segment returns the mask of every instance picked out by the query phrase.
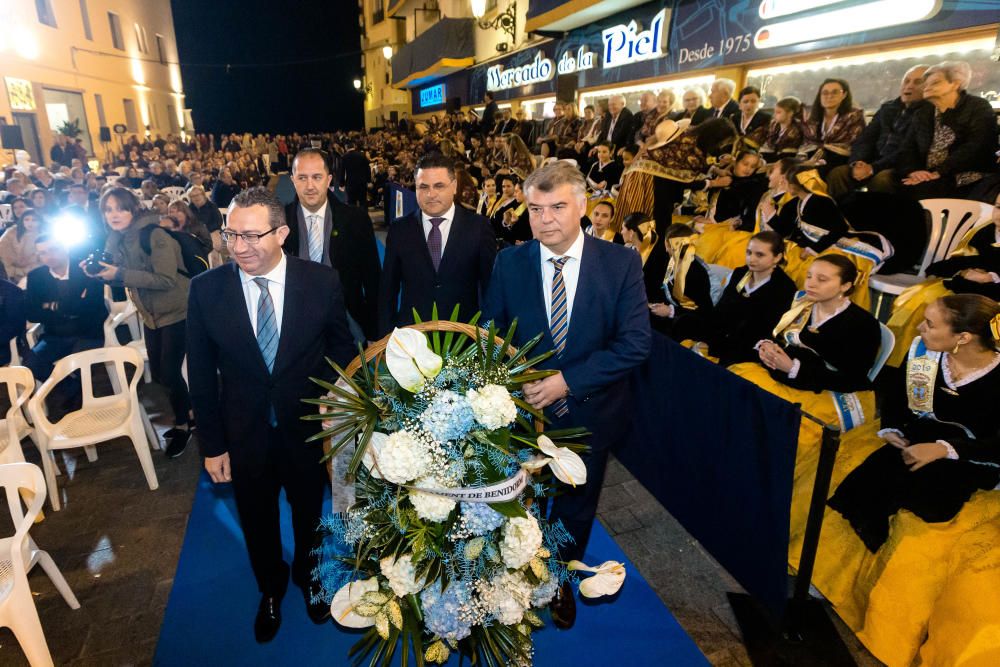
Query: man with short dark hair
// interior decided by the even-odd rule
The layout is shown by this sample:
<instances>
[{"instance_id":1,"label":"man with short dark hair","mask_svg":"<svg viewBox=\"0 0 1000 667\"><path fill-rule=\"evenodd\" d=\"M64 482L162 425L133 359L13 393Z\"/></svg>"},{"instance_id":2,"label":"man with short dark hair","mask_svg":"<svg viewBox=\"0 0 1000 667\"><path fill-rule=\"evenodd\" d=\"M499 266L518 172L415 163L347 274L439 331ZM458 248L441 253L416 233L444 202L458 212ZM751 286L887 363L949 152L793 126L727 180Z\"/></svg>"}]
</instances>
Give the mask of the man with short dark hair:
<instances>
[{"instance_id":1,"label":"man with short dark hair","mask_svg":"<svg viewBox=\"0 0 1000 667\"><path fill-rule=\"evenodd\" d=\"M289 233L282 204L263 187L255 187L241 193L234 199L224 236L234 262L200 274L191 281L187 318L187 351L192 403L198 422L198 438L207 471L215 484L231 482L253 572L262 596L254 623L255 638L260 644L272 640L281 624L281 601L288 586L289 568L283 559L279 523L279 493L283 488L291 509L294 538L293 582L301 588L310 619L321 624L328 617L328 605L311 601L320 594L319 584L311 579L317 558L310 551L316 546L315 531L321 515L324 490L328 483L321 442L305 443L318 430L302 416L316 410L301 399L319 397L324 391L309 378L335 379L325 356L344 367L355 356L337 273L327 266L284 255L281 247Z\"/></svg>"},{"instance_id":2,"label":"man with short dark hair","mask_svg":"<svg viewBox=\"0 0 1000 667\"><path fill-rule=\"evenodd\" d=\"M360 341L377 339L377 308L381 270L372 221L366 209L344 204L330 193L332 178L324 153L317 149L308 148L297 152L292 163L292 181L296 191L296 198L284 209L289 232L284 251L298 257L333 267L339 274L354 336Z\"/></svg>"},{"instance_id":3,"label":"man with short dark hair","mask_svg":"<svg viewBox=\"0 0 1000 667\"><path fill-rule=\"evenodd\" d=\"M498 104L495 101L494 94L488 91L484 95L484 102L485 106L482 119L479 128L481 133L485 135L492 133L496 123L499 110Z\"/></svg>"},{"instance_id":4,"label":"man with short dark hair","mask_svg":"<svg viewBox=\"0 0 1000 667\"><path fill-rule=\"evenodd\" d=\"M430 320L435 304L439 318L448 319L457 304L459 321L466 322L478 311L481 295L485 293L497 251L493 230L486 219L456 204L457 184L453 160L437 153L422 156L416 167L416 192L419 209L391 225L387 237L379 300L379 336L390 333L394 327L412 324L414 309L423 321Z\"/></svg>"},{"instance_id":5,"label":"man with short dark hair","mask_svg":"<svg viewBox=\"0 0 1000 667\"><path fill-rule=\"evenodd\" d=\"M360 151L354 142L350 142L345 145L346 151L341 158L338 177L339 185L344 188L348 205L367 208L367 187L372 175L370 162L364 153Z\"/></svg>"}]
</instances>

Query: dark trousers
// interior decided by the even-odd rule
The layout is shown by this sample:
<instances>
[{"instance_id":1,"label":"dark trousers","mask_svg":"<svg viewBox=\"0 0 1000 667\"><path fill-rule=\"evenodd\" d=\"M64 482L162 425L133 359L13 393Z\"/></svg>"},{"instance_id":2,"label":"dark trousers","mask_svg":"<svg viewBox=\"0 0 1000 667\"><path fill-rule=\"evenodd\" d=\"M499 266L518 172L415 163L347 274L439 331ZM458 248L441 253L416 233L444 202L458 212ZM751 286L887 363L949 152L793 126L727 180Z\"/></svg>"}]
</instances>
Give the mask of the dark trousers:
<instances>
[{"instance_id":1,"label":"dark trousers","mask_svg":"<svg viewBox=\"0 0 1000 667\"><path fill-rule=\"evenodd\" d=\"M360 206L367 207L367 184L361 184L359 185L351 184L346 185L347 204L354 206Z\"/></svg>"},{"instance_id":2,"label":"dark trousers","mask_svg":"<svg viewBox=\"0 0 1000 667\"><path fill-rule=\"evenodd\" d=\"M326 467L320 462L321 452L319 448L301 446L301 450L291 451L283 444L278 429L268 427L268 449L265 462L254 470L234 469L232 477L236 503L252 568L261 594L280 597L286 589L289 569L283 558L279 522L279 495L282 488L291 507L295 549L292 567L292 580L302 588L310 581L315 558L309 554L316 544L317 529L321 516L324 488L327 482Z\"/></svg>"},{"instance_id":3,"label":"dark trousers","mask_svg":"<svg viewBox=\"0 0 1000 667\"><path fill-rule=\"evenodd\" d=\"M182 374L182 367L186 350L186 321L182 321L170 325L154 329L144 326L144 330L151 374L154 381L165 386L169 392L169 398L174 415L174 424L183 425L188 423L191 406L188 388Z\"/></svg>"},{"instance_id":4,"label":"dark trousers","mask_svg":"<svg viewBox=\"0 0 1000 667\"><path fill-rule=\"evenodd\" d=\"M660 177L653 176L654 195L653 214L656 230L659 237L659 243L663 243L663 236L666 230L672 223L675 206L682 201L687 184Z\"/></svg>"},{"instance_id":5,"label":"dark trousers","mask_svg":"<svg viewBox=\"0 0 1000 667\"><path fill-rule=\"evenodd\" d=\"M26 366L31 370L36 381L43 382L50 376L56 362L70 354L103 346L103 340L94 338L84 338L64 336L57 336L45 334L41 339L31 350L29 357L26 361Z\"/></svg>"}]
</instances>

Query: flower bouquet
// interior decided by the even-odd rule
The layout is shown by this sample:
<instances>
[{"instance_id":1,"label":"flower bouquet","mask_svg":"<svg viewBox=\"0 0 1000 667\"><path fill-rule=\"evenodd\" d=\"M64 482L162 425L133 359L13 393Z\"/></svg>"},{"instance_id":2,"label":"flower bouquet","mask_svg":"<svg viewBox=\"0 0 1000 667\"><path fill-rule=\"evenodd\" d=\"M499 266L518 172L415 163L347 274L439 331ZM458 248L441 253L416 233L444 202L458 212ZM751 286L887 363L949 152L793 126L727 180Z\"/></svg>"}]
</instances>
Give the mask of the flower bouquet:
<instances>
[{"instance_id":1,"label":"flower bouquet","mask_svg":"<svg viewBox=\"0 0 1000 667\"><path fill-rule=\"evenodd\" d=\"M611 561L596 568L556 559L559 548L572 540L562 525L545 522L535 499L553 495L559 482L572 485L586 484L586 468L578 454L585 446L571 442L588 434L580 428L540 434L531 422L545 417L522 399L521 386L557 371L531 369L552 353L529 357L541 334L516 350L510 343L517 323L502 337L471 324L436 320L393 331L389 338L372 345L345 370L331 363L340 377L336 384L315 380L330 393L308 401L318 405L325 429L313 439L330 438L327 459L356 446L347 466L348 481L353 483L356 500L347 510L323 519L325 537L316 574L338 625L365 630L350 652L356 663L389 665L398 654L401 664L445 663L454 650L482 665L531 665L533 631L544 626L543 613L563 582L576 580L577 570L595 573L581 585L581 594L592 597L617 592L625 576L623 565Z\"/></svg>"}]
</instances>

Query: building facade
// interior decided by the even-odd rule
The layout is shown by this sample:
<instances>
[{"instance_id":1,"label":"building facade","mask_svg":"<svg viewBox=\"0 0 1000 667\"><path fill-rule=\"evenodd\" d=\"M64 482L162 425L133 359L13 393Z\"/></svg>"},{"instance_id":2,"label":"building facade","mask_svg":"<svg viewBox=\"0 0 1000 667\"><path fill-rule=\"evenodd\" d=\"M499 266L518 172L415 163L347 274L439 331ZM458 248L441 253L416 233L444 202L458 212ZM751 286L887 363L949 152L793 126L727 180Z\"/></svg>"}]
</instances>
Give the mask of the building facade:
<instances>
[{"instance_id":1,"label":"building facade","mask_svg":"<svg viewBox=\"0 0 1000 667\"><path fill-rule=\"evenodd\" d=\"M68 123L78 126L79 136L90 157L100 160L131 135L152 136L193 132L190 110L185 105L170 0L10 0L0 4L0 25L5 26L0 41L0 123L20 127L20 138L32 161L47 164L56 133Z\"/></svg>"}]
</instances>

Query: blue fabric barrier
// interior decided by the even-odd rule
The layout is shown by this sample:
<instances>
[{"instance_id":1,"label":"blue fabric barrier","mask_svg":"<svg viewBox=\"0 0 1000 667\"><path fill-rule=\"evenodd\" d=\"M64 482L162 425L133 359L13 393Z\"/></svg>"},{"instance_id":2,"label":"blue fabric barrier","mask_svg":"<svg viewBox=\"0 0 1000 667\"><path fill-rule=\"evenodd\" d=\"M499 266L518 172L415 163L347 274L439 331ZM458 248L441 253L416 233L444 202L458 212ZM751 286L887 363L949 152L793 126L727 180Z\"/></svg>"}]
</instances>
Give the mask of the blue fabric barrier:
<instances>
[{"instance_id":1,"label":"blue fabric barrier","mask_svg":"<svg viewBox=\"0 0 1000 667\"><path fill-rule=\"evenodd\" d=\"M362 633L337 627L330 621L317 627L308 619L299 589L291 583L282 604L283 623L276 638L269 644L257 645L253 638L252 624L259 598L249 564L230 485L214 486L203 471L197 489L153 664L163 666L213 665L326 667L349 664L348 651ZM541 666L581 665L670 665L674 667L706 667L708 661L599 523L595 523L585 562L595 565L610 559L627 563L627 581L615 598L579 602L576 626L570 631L558 631L550 624L535 634L535 664ZM281 524L286 562L292 561L290 508L282 501ZM460 663L455 652L447 664L452 667ZM329 496L324 509L329 512Z\"/></svg>"},{"instance_id":2,"label":"blue fabric barrier","mask_svg":"<svg viewBox=\"0 0 1000 667\"><path fill-rule=\"evenodd\" d=\"M387 182L385 186L384 217L386 224L390 224L399 218L404 217L417 210L418 206L415 192L409 189L394 183Z\"/></svg>"},{"instance_id":3,"label":"blue fabric barrier","mask_svg":"<svg viewBox=\"0 0 1000 667\"><path fill-rule=\"evenodd\" d=\"M792 482L801 412L796 406L765 391L656 333L649 362L633 375L634 413L621 417L632 422L633 431L615 455L637 478L743 587L778 619L782 618L787 596L787 555Z\"/></svg>"}]
</instances>

